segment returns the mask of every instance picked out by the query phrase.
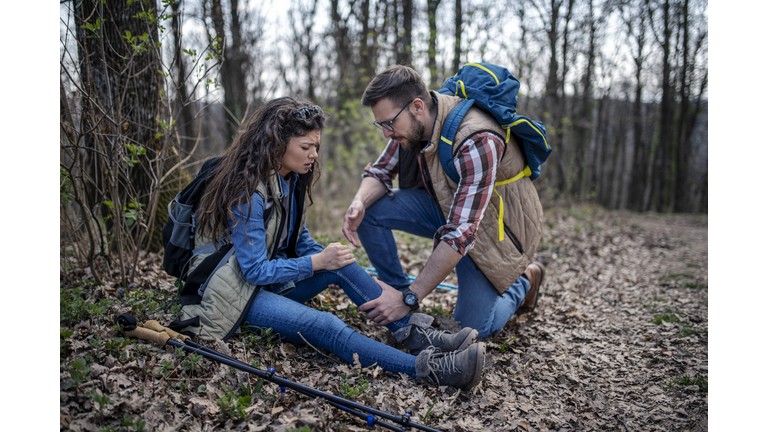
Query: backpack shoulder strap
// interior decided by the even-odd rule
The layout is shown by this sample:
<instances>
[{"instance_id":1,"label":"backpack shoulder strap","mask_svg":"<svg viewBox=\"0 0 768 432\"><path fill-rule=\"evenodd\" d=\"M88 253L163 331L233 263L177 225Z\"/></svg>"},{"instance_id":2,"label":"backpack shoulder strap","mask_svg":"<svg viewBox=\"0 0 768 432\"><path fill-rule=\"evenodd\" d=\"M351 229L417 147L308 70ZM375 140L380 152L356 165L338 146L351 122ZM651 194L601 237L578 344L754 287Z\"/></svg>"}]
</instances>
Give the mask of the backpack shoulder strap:
<instances>
[{"instance_id":1,"label":"backpack shoulder strap","mask_svg":"<svg viewBox=\"0 0 768 432\"><path fill-rule=\"evenodd\" d=\"M456 183L459 183L460 177L453 164L453 141L459 125L468 111L474 103L473 99L464 100L449 114L444 123L441 131L441 135L439 143L439 159L444 170L448 177Z\"/></svg>"}]
</instances>

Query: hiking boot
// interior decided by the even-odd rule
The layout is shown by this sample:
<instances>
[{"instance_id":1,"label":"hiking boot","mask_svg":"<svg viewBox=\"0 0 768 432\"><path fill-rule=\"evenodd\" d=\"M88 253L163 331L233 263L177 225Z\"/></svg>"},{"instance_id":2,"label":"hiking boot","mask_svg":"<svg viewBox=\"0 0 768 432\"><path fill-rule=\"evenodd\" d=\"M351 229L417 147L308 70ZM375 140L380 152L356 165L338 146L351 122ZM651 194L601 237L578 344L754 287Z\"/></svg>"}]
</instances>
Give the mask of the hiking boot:
<instances>
[{"instance_id":1,"label":"hiking boot","mask_svg":"<svg viewBox=\"0 0 768 432\"><path fill-rule=\"evenodd\" d=\"M538 301L540 289L545 275L545 268L540 262L532 262L526 269L524 273L530 283L530 289L518 309L517 313L521 314L533 312L535 309Z\"/></svg>"},{"instance_id":2,"label":"hiking boot","mask_svg":"<svg viewBox=\"0 0 768 432\"><path fill-rule=\"evenodd\" d=\"M430 349L435 352L442 352L461 351L465 349L474 341L478 334L476 330L469 328L464 328L455 334L449 331L438 330L430 326L434 318L425 314L416 313L411 315L409 325L396 331L394 334L395 339L400 342L408 349L410 353L416 355L427 349Z\"/></svg>"},{"instance_id":3,"label":"hiking boot","mask_svg":"<svg viewBox=\"0 0 768 432\"><path fill-rule=\"evenodd\" d=\"M484 365L485 349L485 344L481 342L472 345L463 351L459 352L434 353L428 350L423 351L416 359L416 370L418 379L431 381L441 386L445 385L454 387L463 390L470 390L480 382Z\"/></svg>"}]
</instances>

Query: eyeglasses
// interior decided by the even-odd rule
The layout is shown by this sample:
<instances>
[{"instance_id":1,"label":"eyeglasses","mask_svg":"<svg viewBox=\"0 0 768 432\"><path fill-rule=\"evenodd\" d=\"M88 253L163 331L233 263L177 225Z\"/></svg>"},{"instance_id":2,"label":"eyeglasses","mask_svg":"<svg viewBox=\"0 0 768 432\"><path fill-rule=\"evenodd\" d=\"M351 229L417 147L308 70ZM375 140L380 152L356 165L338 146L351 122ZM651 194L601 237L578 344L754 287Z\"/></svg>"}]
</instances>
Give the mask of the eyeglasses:
<instances>
[{"instance_id":1,"label":"eyeglasses","mask_svg":"<svg viewBox=\"0 0 768 432\"><path fill-rule=\"evenodd\" d=\"M310 120L313 116L318 115L323 112L320 106L314 105L316 106L305 106L298 109L293 112L294 116L302 118L305 120Z\"/></svg>"},{"instance_id":2,"label":"eyeglasses","mask_svg":"<svg viewBox=\"0 0 768 432\"><path fill-rule=\"evenodd\" d=\"M400 114L401 114L403 110L415 100L418 98L415 98L410 101L389 121L380 123L375 121L372 123L380 129L386 129L391 132L394 132L394 129L392 125Z\"/></svg>"}]
</instances>

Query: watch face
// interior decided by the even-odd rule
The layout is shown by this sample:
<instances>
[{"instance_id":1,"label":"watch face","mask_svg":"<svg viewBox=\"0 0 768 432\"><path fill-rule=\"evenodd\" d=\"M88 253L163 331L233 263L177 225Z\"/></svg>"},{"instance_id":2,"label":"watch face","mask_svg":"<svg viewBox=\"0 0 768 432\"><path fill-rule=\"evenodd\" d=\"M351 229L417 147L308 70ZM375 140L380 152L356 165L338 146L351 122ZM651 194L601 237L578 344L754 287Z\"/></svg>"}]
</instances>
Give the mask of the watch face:
<instances>
[{"instance_id":1,"label":"watch face","mask_svg":"<svg viewBox=\"0 0 768 432\"><path fill-rule=\"evenodd\" d=\"M417 297L413 294L407 294L405 298L405 303L410 306L411 306L415 305L417 301Z\"/></svg>"}]
</instances>

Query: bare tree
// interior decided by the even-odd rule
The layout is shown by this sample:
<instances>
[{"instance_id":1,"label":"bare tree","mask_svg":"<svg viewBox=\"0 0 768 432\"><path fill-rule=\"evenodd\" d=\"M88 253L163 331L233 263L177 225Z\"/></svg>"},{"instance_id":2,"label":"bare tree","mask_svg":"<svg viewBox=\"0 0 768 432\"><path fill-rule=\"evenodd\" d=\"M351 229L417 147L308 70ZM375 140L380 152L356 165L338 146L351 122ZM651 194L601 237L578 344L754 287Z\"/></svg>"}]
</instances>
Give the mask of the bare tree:
<instances>
[{"instance_id":1,"label":"bare tree","mask_svg":"<svg viewBox=\"0 0 768 432\"><path fill-rule=\"evenodd\" d=\"M437 9L441 2L441 0L427 0L427 10L429 31L428 36L428 48L427 52L428 56L428 67L430 75L430 79L429 88L437 88L439 84L436 57L437 50L436 48L438 32L437 31L437 22L436 17Z\"/></svg>"},{"instance_id":2,"label":"bare tree","mask_svg":"<svg viewBox=\"0 0 768 432\"><path fill-rule=\"evenodd\" d=\"M674 146L673 119L676 94L672 78L673 20L672 6L669 0L645 0L649 12L651 27L654 37L662 52L662 63L661 86L662 95L660 111L659 145L655 157L656 159L653 172L652 209L662 211L669 209L672 194L674 178L672 174L672 163L674 156Z\"/></svg>"},{"instance_id":3,"label":"bare tree","mask_svg":"<svg viewBox=\"0 0 768 432\"><path fill-rule=\"evenodd\" d=\"M179 92L172 73L178 65L162 63L160 30L164 20L173 18L171 1L159 13L150 2L116 3L84 0L67 4L66 8L73 18L64 22L67 28L62 42L61 79L61 194L62 248L69 248L84 267L88 266L98 282L117 266L123 285L133 279L140 249L148 247L153 237L158 204L162 192L185 161L181 156L174 106L177 99L165 96L171 90ZM76 54L71 47L70 37L74 38ZM68 88L75 90L70 100Z\"/></svg>"},{"instance_id":4,"label":"bare tree","mask_svg":"<svg viewBox=\"0 0 768 432\"><path fill-rule=\"evenodd\" d=\"M222 6L221 0L204 0L210 2L205 10L210 13L215 33L211 38L213 45L219 47L221 65L220 69L221 83L224 90L224 107L228 114L226 121L230 137L234 137L241 123L247 114L248 104L247 96L249 93L245 77L250 73L251 64L244 48L240 17L239 0L230 0L229 17L229 32L231 36L227 36L225 28L225 16Z\"/></svg>"},{"instance_id":5,"label":"bare tree","mask_svg":"<svg viewBox=\"0 0 768 432\"><path fill-rule=\"evenodd\" d=\"M679 212L691 211L693 194L691 190L690 177L690 168L692 144L691 139L702 102L702 96L706 88L706 66L701 79L695 105L690 107L694 97L692 88L695 84L697 60L699 54L707 39L706 24L701 14L693 15L690 0L685 0L678 4L679 10L679 27L682 32L682 64L679 75L680 103L677 117L676 132L675 184L674 193L674 211Z\"/></svg>"},{"instance_id":6,"label":"bare tree","mask_svg":"<svg viewBox=\"0 0 768 432\"><path fill-rule=\"evenodd\" d=\"M636 2L622 7L621 18L628 36L632 51L632 60L634 64L634 91L632 116L633 120L633 159L629 197L630 208L639 211L646 211L648 204L648 199L650 195L650 185L648 180L651 172L651 144L649 140L644 139L644 127L643 120L645 116L644 104L642 99L643 93L643 74L646 58L646 38L648 14L645 8Z\"/></svg>"},{"instance_id":7,"label":"bare tree","mask_svg":"<svg viewBox=\"0 0 768 432\"><path fill-rule=\"evenodd\" d=\"M452 67L452 71L458 71L461 62L460 58L461 58L462 47L461 43L463 19L462 12L462 4L461 0L455 0L454 19L454 53Z\"/></svg>"}]
</instances>

